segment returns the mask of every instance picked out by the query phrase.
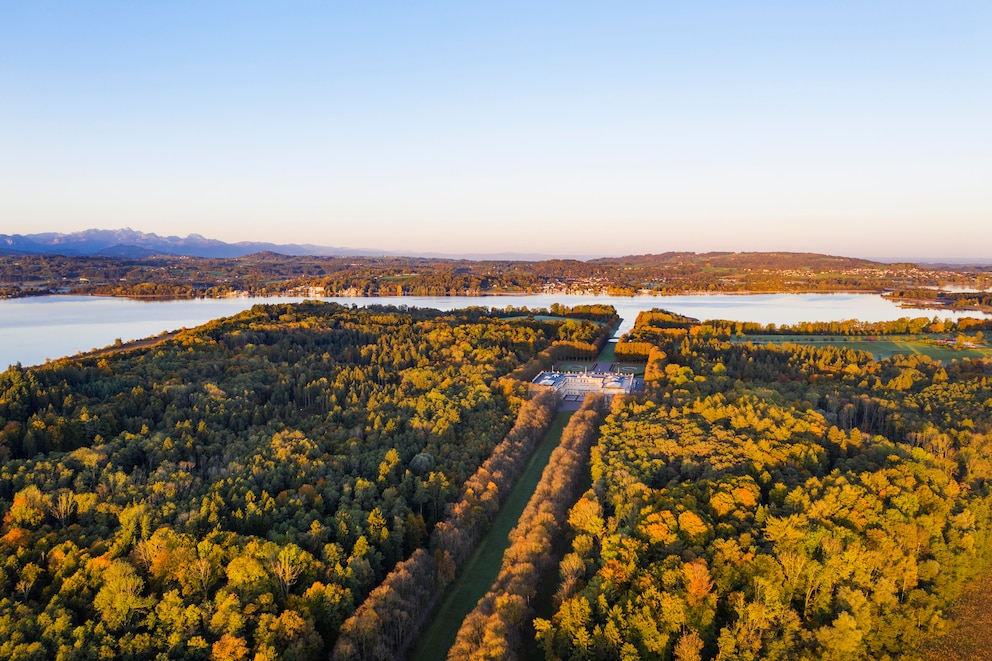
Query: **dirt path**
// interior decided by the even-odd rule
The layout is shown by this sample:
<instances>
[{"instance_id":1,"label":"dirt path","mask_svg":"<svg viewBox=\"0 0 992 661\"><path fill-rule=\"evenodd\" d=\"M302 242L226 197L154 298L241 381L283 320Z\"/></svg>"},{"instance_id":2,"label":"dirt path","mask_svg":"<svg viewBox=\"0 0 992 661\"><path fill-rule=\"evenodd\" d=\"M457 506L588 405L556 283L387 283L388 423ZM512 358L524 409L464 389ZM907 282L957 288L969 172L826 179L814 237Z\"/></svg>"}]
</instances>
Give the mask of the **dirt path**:
<instances>
[{"instance_id":1,"label":"dirt path","mask_svg":"<svg viewBox=\"0 0 992 661\"><path fill-rule=\"evenodd\" d=\"M118 346L111 346L75 355L73 358L86 358L106 355L114 353L149 347L173 338L179 333L175 331L162 334L152 337L125 343Z\"/></svg>"}]
</instances>

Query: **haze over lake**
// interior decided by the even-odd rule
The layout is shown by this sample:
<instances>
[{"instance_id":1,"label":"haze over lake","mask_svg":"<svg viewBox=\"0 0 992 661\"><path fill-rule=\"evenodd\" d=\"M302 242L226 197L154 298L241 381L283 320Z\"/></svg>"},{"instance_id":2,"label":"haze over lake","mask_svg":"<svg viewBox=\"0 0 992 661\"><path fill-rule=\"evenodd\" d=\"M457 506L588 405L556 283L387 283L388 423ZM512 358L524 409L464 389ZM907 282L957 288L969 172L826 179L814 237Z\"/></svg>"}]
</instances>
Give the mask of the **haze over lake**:
<instances>
[{"instance_id":1,"label":"haze over lake","mask_svg":"<svg viewBox=\"0 0 992 661\"><path fill-rule=\"evenodd\" d=\"M47 296L0 301L0 369L18 362L26 366L112 344L118 338L126 342L185 327L190 328L218 318L235 314L261 303L298 302L303 298L237 298L170 301L143 301L134 299L72 296ZM790 324L802 321L832 321L852 319L880 321L909 317L959 318L963 316L988 317L980 313L906 309L875 294L807 294L639 296L549 295L430 297L333 297L319 300L359 306L374 304L425 307L447 310L472 306L543 308L556 302L570 306L592 303L613 305L623 319L621 333L631 328L639 311L657 307L700 319L728 319L761 323Z\"/></svg>"}]
</instances>

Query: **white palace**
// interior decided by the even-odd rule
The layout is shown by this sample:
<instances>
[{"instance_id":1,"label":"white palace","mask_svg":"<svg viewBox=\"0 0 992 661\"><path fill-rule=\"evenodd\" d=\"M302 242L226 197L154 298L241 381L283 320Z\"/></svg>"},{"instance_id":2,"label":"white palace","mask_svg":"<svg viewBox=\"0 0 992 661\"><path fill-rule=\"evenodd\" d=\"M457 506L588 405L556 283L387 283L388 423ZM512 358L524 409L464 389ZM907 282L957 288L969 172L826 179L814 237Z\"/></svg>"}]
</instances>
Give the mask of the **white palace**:
<instances>
[{"instance_id":1,"label":"white palace","mask_svg":"<svg viewBox=\"0 0 992 661\"><path fill-rule=\"evenodd\" d=\"M532 382L537 385L551 387L566 401L583 399L590 392L603 394L608 400L615 395L628 394L633 391L635 380L633 374L621 374L610 372L541 372Z\"/></svg>"}]
</instances>

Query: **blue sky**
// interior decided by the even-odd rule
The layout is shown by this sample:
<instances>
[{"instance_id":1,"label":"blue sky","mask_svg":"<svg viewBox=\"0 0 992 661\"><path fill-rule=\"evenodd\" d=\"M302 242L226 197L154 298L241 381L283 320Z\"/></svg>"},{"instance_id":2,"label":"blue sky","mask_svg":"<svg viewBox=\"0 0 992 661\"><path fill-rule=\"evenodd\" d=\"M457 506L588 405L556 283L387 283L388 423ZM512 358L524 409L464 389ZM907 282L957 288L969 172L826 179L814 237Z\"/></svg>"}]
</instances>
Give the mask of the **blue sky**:
<instances>
[{"instance_id":1,"label":"blue sky","mask_svg":"<svg viewBox=\"0 0 992 661\"><path fill-rule=\"evenodd\" d=\"M597 255L692 250L797 250L880 257L992 257L992 4L985 2L442 3L166 2L17 3L0 0L0 234L128 227L161 234L197 233L229 241L252 240L453 253L519 252Z\"/></svg>"}]
</instances>

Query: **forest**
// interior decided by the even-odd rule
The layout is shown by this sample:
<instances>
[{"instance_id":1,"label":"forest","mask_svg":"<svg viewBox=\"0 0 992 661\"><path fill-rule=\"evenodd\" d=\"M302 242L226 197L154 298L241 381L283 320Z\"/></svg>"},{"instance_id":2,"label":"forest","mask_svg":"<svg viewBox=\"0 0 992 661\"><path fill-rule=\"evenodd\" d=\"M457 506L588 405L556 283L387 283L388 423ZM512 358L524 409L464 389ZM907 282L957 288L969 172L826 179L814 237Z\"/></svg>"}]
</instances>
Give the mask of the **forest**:
<instances>
[{"instance_id":1,"label":"forest","mask_svg":"<svg viewBox=\"0 0 992 661\"><path fill-rule=\"evenodd\" d=\"M992 286L992 272L986 267L892 264L804 253L669 253L588 260L554 259L539 261L480 260L401 257L332 257L290 256L267 252L234 258L208 258L163 255L141 258L102 256L0 255L0 298L60 293L159 298L223 297L238 294L328 296L442 296L543 293L674 294L704 292L747 293L765 292L904 291L947 285L982 289ZM972 299L961 298L954 306L966 308Z\"/></svg>"},{"instance_id":2,"label":"forest","mask_svg":"<svg viewBox=\"0 0 992 661\"><path fill-rule=\"evenodd\" d=\"M343 624L395 568L431 561L431 580L442 586L474 541L518 465L553 416L554 397L527 398L528 377L558 357L598 350L611 326L582 319L571 309L558 309L566 318L540 321L523 314L505 320L481 308L448 313L387 307L355 308L312 301L294 305L257 305L245 313L189 330L155 346L97 357L59 360L31 369L15 366L0 375L0 659L323 659L332 651Z\"/></svg>"},{"instance_id":3,"label":"forest","mask_svg":"<svg viewBox=\"0 0 992 661\"><path fill-rule=\"evenodd\" d=\"M394 659L407 655L448 586L480 540L552 420L557 406L552 393L528 388L534 375L558 361L599 356L617 319L611 307L439 311L307 302L256 307L144 348L8 369L0 378L0 659ZM909 659L945 629L949 606L966 585L992 571L992 359L938 360L912 353L884 359L840 344L801 343L807 334L981 333L986 322L963 319L938 330L928 318L769 327L719 320L702 322L657 309L642 313L614 350L617 362L644 363L645 393L604 403L592 397L574 414L510 540L497 581L465 621L448 656L457 659L662 659Z\"/></svg>"},{"instance_id":4,"label":"forest","mask_svg":"<svg viewBox=\"0 0 992 661\"><path fill-rule=\"evenodd\" d=\"M648 361L646 395L638 399L616 399L590 454L590 487L569 512L570 546L559 564L559 584L550 613L535 620L538 644L546 659L909 659L943 630L948 606L970 580L988 572L992 558L992 442L992 363L988 359L939 362L914 354L876 361L871 354L842 348L738 341L731 327L697 322L660 311L644 314L616 351Z\"/></svg>"}]
</instances>

